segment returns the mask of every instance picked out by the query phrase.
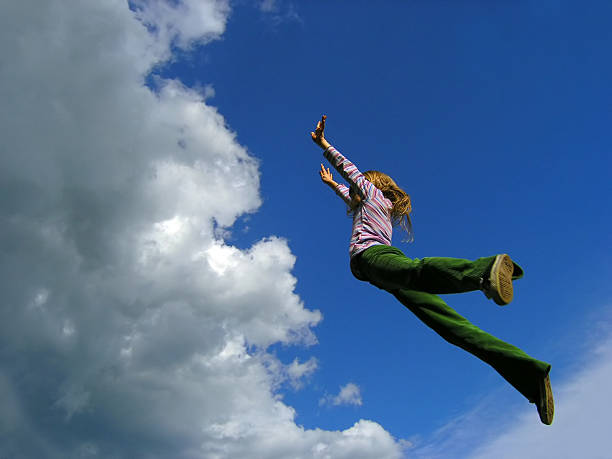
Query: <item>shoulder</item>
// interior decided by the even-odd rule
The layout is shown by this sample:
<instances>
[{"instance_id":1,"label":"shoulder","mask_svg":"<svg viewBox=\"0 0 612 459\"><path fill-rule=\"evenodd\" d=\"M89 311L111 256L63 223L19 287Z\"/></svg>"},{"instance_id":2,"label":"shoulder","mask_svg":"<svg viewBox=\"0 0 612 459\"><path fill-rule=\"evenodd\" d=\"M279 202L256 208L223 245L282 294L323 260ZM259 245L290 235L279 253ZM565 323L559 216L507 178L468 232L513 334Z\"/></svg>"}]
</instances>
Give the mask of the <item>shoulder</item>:
<instances>
[{"instance_id":1,"label":"shoulder","mask_svg":"<svg viewBox=\"0 0 612 459\"><path fill-rule=\"evenodd\" d=\"M371 190L368 194L368 201L372 204L377 206L377 207L389 210L393 207L392 201L385 197L382 191L374 186L370 184L371 186Z\"/></svg>"},{"instance_id":2,"label":"shoulder","mask_svg":"<svg viewBox=\"0 0 612 459\"><path fill-rule=\"evenodd\" d=\"M373 184L369 181L365 179L364 183L368 190L370 195L378 200L382 202L386 201L391 202L388 198L385 197L383 192Z\"/></svg>"}]
</instances>

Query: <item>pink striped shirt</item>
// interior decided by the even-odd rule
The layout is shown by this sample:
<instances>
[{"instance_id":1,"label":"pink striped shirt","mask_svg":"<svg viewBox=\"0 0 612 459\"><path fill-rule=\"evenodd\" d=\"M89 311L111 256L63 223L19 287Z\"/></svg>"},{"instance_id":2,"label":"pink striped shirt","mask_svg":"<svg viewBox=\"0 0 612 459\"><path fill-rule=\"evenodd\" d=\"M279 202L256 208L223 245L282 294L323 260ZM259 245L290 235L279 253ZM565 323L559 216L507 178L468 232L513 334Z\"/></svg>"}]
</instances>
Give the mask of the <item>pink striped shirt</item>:
<instances>
[{"instance_id":1,"label":"pink striped shirt","mask_svg":"<svg viewBox=\"0 0 612 459\"><path fill-rule=\"evenodd\" d=\"M323 153L325 157L340 174L361 197L361 202L354 213L351 239L349 249L349 253L351 258L373 245L391 245L392 231L392 224L390 216L390 211L392 207L392 202L384 196L382 192L366 179L356 166L330 145ZM334 190L349 206L351 201L348 186L340 184Z\"/></svg>"}]
</instances>

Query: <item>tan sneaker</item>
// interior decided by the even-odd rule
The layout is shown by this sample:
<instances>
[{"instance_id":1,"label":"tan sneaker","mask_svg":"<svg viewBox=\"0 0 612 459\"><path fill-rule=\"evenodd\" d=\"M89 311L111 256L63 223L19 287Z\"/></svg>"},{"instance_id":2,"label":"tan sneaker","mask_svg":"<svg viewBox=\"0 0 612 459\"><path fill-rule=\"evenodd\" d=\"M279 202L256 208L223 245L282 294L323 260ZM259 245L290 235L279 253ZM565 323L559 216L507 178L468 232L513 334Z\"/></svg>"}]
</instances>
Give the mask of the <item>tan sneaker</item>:
<instances>
[{"instance_id":1,"label":"tan sneaker","mask_svg":"<svg viewBox=\"0 0 612 459\"><path fill-rule=\"evenodd\" d=\"M550 379L548 375L539 381L539 395L536 404L537 410L542 423L548 425L552 425L554 414L554 403L552 391L550 383Z\"/></svg>"},{"instance_id":2,"label":"tan sneaker","mask_svg":"<svg viewBox=\"0 0 612 459\"><path fill-rule=\"evenodd\" d=\"M493 299L497 304L502 306L510 303L513 298L513 292L512 277L514 269L514 264L508 254L501 254L496 256L495 260L490 271L488 278L483 279L483 284L482 289L486 296Z\"/></svg>"}]
</instances>

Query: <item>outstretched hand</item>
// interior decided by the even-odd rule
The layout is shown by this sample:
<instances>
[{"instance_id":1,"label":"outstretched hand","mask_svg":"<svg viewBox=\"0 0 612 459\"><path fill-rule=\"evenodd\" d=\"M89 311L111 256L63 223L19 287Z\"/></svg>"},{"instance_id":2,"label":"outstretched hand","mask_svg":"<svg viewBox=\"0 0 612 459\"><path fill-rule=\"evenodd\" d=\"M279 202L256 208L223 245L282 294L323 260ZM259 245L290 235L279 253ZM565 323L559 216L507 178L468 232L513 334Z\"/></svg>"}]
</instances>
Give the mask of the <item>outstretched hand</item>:
<instances>
[{"instance_id":1,"label":"outstretched hand","mask_svg":"<svg viewBox=\"0 0 612 459\"><path fill-rule=\"evenodd\" d=\"M315 131L311 133L312 140L323 149L327 149L330 145L327 141L324 136L325 123L326 119L326 115L322 115L321 121L318 122Z\"/></svg>"},{"instance_id":2,"label":"outstretched hand","mask_svg":"<svg viewBox=\"0 0 612 459\"><path fill-rule=\"evenodd\" d=\"M333 179L332 173L331 173L329 168L326 169L323 165L322 163L321 166L319 173L323 182L324 183L331 187L335 187L338 185L337 184Z\"/></svg>"}]
</instances>

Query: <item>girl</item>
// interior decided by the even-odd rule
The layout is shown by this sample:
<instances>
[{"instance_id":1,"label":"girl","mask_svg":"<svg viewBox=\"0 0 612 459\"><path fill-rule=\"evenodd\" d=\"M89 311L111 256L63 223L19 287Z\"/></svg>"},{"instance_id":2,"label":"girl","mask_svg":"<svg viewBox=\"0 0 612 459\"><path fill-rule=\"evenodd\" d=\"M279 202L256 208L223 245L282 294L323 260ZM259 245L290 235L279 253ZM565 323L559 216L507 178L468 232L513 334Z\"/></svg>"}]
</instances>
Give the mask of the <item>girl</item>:
<instances>
[{"instance_id":1,"label":"girl","mask_svg":"<svg viewBox=\"0 0 612 459\"><path fill-rule=\"evenodd\" d=\"M513 296L512 280L523 276L523 270L505 254L478 259L474 261L452 258L430 257L420 259L409 259L397 248L391 246L392 226L399 225L412 236L410 197L387 175L377 171L360 172L357 167L331 146L324 136L326 115L323 115L311 137L324 151L324 156L349 184L350 188L335 182L330 171L321 164L320 174L322 181L333 189L348 205L353 216L353 226L349 252L351 272L357 279L368 282L392 294L421 320L447 341L464 349L490 365L532 403L536 404L541 421L549 426L553 421L554 405L549 376L550 364L534 359L521 350L481 330L448 306L437 294L445 294L481 290L499 305L509 304Z\"/></svg>"}]
</instances>

